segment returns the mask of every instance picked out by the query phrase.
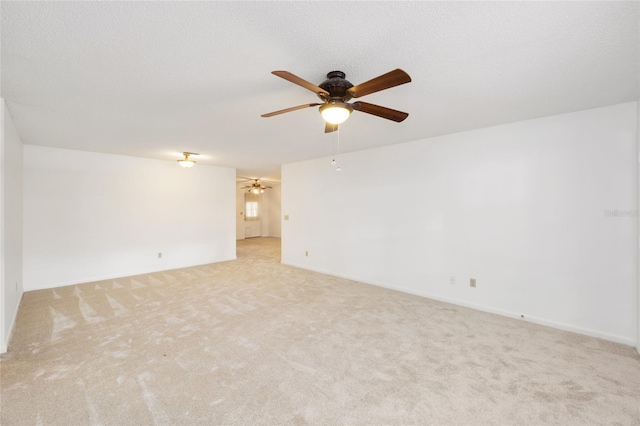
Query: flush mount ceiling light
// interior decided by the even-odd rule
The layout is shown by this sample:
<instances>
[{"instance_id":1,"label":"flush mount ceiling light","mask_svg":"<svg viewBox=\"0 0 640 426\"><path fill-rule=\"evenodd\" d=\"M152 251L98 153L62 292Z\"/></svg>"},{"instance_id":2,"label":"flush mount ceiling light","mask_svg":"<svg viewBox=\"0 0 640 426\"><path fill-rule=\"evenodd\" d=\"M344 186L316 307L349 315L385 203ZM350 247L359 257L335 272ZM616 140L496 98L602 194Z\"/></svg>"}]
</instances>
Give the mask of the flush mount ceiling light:
<instances>
[{"instance_id":1,"label":"flush mount ceiling light","mask_svg":"<svg viewBox=\"0 0 640 426\"><path fill-rule=\"evenodd\" d=\"M324 120L328 123L336 125L340 124L346 121L349 117L353 109L352 106L343 102L336 101L332 101L328 103L323 105L319 109L322 116Z\"/></svg>"},{"instance_id":2,"label":"flush mount ceiling light","mask_svg":"<svg viewBox=\"0 0 640 426\"><path fill-rule=\"evenodd\" d=\"M200 155L196 153L184 152L183 151L184 159L177 160L180 165L185 168L190 168L194 166L196 162L188 157L192 155Z\"/></svg>"}]
</instances>

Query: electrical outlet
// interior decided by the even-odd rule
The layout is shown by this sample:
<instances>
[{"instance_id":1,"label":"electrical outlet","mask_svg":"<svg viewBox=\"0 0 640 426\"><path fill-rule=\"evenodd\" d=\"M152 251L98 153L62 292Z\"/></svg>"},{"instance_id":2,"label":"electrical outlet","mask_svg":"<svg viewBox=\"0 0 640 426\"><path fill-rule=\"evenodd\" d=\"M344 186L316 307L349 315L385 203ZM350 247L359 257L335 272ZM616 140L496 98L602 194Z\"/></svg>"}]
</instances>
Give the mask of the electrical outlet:
<instances>
[{"instance_id":1,"label":"electrical outlet","mask_svg":"<svg viewBox=\"0 0 640 426\"><path fill-rule=\"evenodd\" d=\"M475 288L476 288L476 280L475 278L471 278L470 281L470 287Z\"/></svg>"},{"instance_id":2,"label":"electrical outlet","mask_svg":"<svg viewBox=\"0 0 640 426\"><path fill-rule=\"evenodd\" d=\"M305 256L308 257L309 253L308 251L305 251Z\"/></svg>"},{"instance_id":3,"label":"electrical outlet","mask_svg":"<svg viewBox=\"0 0 640 426\"><path fill-rule=\"evenodd\" d=\"M158 252L157 256L159 259L162 258L162 252Z\"/></svg>"},{"instance_id":4,"label":"electrical outlet","mask_svg":"<svg viewBox=\"0 0 640 426\"><path fill-rule=\"evenodd\" d=\"M455 276L450 276L450 283L451 285L455 285Z\"/></svg>"}]
</instances>

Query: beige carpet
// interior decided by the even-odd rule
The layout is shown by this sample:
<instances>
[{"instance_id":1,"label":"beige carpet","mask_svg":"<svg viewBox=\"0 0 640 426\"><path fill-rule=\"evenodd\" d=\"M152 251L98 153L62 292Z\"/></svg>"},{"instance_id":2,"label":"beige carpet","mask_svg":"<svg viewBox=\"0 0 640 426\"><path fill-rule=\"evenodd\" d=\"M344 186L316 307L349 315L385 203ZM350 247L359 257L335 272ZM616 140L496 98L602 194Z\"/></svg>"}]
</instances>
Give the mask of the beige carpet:
<instances>
[{"instance_id":1,"label":"beige carpet","mask_svg":"<svg viewBox=\"0 0 640 426\"><path fill-rule=\"evenodd\" d=\"M279 264L279 239L266 238L238 241L238 261L234 261L27 293L23 300L9 353L1 358L1 425L219 425L357 424L362 425L640 425L640 358L633 348L290 267Z\"/></svg>"}]
</instances>

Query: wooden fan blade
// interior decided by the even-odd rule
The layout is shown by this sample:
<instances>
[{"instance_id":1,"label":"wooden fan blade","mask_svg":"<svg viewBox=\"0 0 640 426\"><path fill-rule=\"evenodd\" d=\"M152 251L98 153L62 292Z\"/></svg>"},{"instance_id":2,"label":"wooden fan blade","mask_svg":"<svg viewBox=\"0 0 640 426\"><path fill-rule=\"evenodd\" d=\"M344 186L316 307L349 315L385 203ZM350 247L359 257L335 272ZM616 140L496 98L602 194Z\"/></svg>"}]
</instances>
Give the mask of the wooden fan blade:
<instances>
[{"instance_id":1,"label":"wooden fan blade","mask_svg":"<svg viewBox=\"0 0 640 426\"><path fill-rule=\"evenodd\" d=\"M281 114L314 106L323 105L320 103L312 103L310 104L305 104L285 109L276 111L261 115L261 117L270 117Z\"/></svg>"},{"instance_id":2,"label":"wooden fan blade","mask_svg":"<svg viewBox=\"0 0 640 426\"><path fill-rule=\"evenodd\" d=\"M387 119L397 122L401 122L407 118L409 114L407 113L380 106L364 102L356 102L352 104L354 109L363 112Z\"/></svg>"},{"instance_id":3,"label":"wooden fan blade","mask_svg":"<svg viewBox=\"0 0 640 426\"><path fill-rule=\"evenodd\" d=\"M323 132L328 133L333 132L339 129L337 124L333 124L326 122L325 125L325 131Z\"/></svg>"},{"instance_id":4,"label":"wooden fan blade","mask_svg":"<svg viewBox=\"0 0 640 426\"><path fill-rule=\"evenodd\" d=\"M411 82L410 76L404 71L400 69L396 69L358 85L351 87L346 91L349 93L355 98L367 95L376 92L400 85Z\"/></svg>"},{"instance_id":5,"label":"wooden fan blade","mask_svg":"<svg viewBox=\"0 0 640 426\"><path fill-rule=\"evenodd\" d=\"M329 96L329 92L291 73L287 71L274 71L271 73L286 80L298 85L311 91L317 94L322 93Z\"/></svg>"}]
</instances>

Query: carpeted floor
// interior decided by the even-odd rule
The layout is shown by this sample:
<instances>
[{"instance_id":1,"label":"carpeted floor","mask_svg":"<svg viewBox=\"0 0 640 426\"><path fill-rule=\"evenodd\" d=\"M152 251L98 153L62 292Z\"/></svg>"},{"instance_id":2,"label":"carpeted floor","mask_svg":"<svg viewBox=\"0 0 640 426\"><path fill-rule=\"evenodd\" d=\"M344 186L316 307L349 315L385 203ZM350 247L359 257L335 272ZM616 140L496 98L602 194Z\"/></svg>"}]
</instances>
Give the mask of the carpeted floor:
<instances>
[{"instance_id":1,"label":"carpeted floor","mask_svg":"<svg viewBox=\"0 0 640 426\"><path fill-rule=\"evenodd\" d=\"M295 425L302 424L331 425L640 425L640 357L633 348L359 283L281 265L279 259L280 241L271 237L238 241L238 260L133 277L25 293L9 353L1 357L1 425Z\"/></svg>"}]
</instances>

